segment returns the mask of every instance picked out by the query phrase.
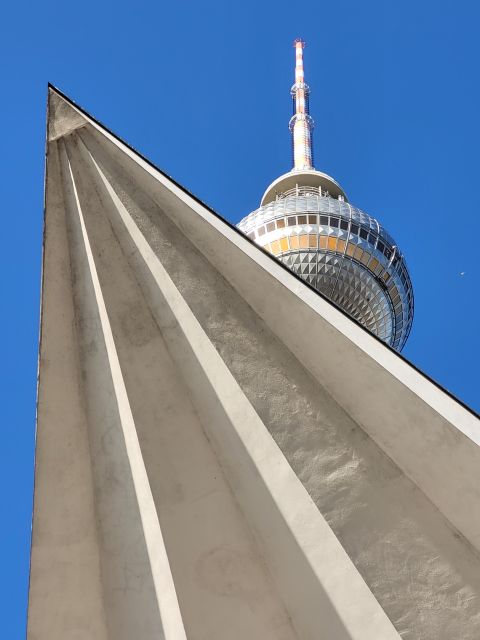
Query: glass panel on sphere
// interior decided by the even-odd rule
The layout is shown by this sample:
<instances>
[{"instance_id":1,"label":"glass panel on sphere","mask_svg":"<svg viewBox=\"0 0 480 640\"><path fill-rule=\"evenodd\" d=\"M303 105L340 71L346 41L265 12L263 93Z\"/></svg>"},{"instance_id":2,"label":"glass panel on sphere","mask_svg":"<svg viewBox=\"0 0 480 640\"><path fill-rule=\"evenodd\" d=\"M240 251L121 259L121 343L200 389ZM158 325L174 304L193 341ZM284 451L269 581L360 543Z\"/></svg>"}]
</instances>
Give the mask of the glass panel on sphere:
<instances>
[{"instance_id":1,"label":"glass panel on sphere","mask_svg":"<svg viewBox=\"0 0 480 640\"><path fill-rule=\"evenodd\" d=\"M285 226L285 219L280 219L276 221L276 224L277 228L284 228Z\"/></svg>"},{"instance_id":2,"label":"glass panel on sphere","mask_svg":"<svg viewBox=\"0 0 480 640\"><path fill-rule=\"evenodd\" d=\"M280 242L277 240L271 243L271 248L272 252L276 255L280 253Z\"/></svg>"},{"instance_id":3,"label":"glass panel on sphere","mask_svg":"<svg viewBox=\"0 0 480 640\"><path fill-rule=\"evenodd\" d=\"M340 224L340 228L343 230L344 230L348 231L349 225L348 221L344 220L341 220Z\"/></svg>"},{"instance_id":4,"label":"glass panel on sphere","mask_svg":"<svg viewBox=\"0 0 480 640\"><path fill-rule=\"evenodd\" d=\"M325 249L327 248L327 244L328 238L327 236L320 236L319 241L319 246L321 249Z\"/></svg>"},{"instance_id":5,"label":"glass panel on sphere","mask_svg":"<svg viewBox=\"0 0 480 640\"><path fill-rule=\"evenodd\" d=\"M337 238L335 237L329 237L328 240L328 248L330 251L334 251L336 250L337 242Z\"/></svg>"},{"instance_id":6,"label":"glass panel on sphere","mask_svg":"<svg viewBox=\"0 0 480 640\"><path fill-rule=\"evenodd\" d=\"M309 247L312 248L317 248L317 235L313 234L310 234L309 237Z\"/></svg>"},{"instance_id":7,"label":"glass panel on sphere","mask_svg":"<svg viewBox=\"0 0 480 640\"><path fill-rule=\"evenodd\" d=\"M363 255L363 251L360 247L356 247L354 255L355 259L359 260L360 261Z\"/></svg>"},{"instance_id":8,"label":"glass panel on sphere","mask_svg":"<svg viewBox=\"0 0 480 640\"><path fill-rule=\"evenodd\" d=\"M275 223L273 222L271 222L267 224L266 227L267 232L269 232L275 230Z\"/></svg>"},{"instance_id":9,"label":"glass panel on sphere","mask_svg":"<svg viewBox=\"0 0 480 640\"><path fill-rule=\"evenodd\" d=\"M315 215L310 215L309 214L308 219L309 224L314 224L315 226L318 222L318 217Z\"/></svg>"},{"instance_id":10,"label":"glass panel on sphere","mask_svg":"<svg viewBox=\"0 0 480 640\"><path fill-rule=\"evenodd\" d=\"M366 266L368 263L370 258L370 254L366 252L364 252L363 257L362 255L361 262Z\"/></svg>"},{"instance_id":11,"label":"glass panel on sphere","mask_svg":"<svg viewBox=\"0 0 480 640\"><path fill-rule=\"evenodd\" d=\"M299 242L300 248L308 248L308 236L306 235L302 235L300 236L299 237Z\"/></svg>"},{"instance_id":12,"label":"glass panel on sphere","mask_svg":"<svg viewBox=\"0 0 480 640\"><path fill-rule=\"evenodd\" d=\"M296 217L294 216L292 216L288 218L288 226L295 226L296 224Z\"/></svg>"},{"instance_id":13,"label":"glass panel on sphere","mask_svg":"<svg viewBox=\"0 0 480 640\"><path fill-rule=\"evenodd\" d=\"M298 236L291 236L290 239L290 243L291 249L298 249L299 247L299 245Z\"/></svg>"},{"instance_id":14,"label":"glass panel on sphere","mask_svg":"<svg viewBox=\"0 0 480 640\"><path fill-rule=\"evenodd\" d=\"M307 224L307 216L303 215L299 216L298 217L298 224Z\"/></svg>"}]
</instances>

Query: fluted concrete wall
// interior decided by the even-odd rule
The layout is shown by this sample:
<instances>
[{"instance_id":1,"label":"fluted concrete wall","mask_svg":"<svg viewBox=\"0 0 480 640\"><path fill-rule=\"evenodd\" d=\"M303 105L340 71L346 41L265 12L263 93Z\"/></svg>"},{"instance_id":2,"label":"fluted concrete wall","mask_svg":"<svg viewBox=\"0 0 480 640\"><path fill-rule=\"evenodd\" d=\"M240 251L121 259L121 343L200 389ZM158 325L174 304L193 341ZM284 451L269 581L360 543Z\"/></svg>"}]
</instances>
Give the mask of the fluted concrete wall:
<instances>
[{"instance_id":1,"label":"fluted concrete wall","mask_svg":"<svg viewBox=\"0 0 480 640\"><path fill-rule=\"evenodd\" d=\"M477 461L477 420L383 346L53 90L50 105L35 498L28 638L38 640L105 638L126 639L369 639L408 638L473 640L480 633L480 565L473 547L459 532L475 543L477 494L468 494L472 515L451 505L429 470L436 461L441 473L443 449L449 449L454 468ZM458 472L451 493L470 480ZM429 450L422 465L414 448Z\"/></svg>"}]
</instances>

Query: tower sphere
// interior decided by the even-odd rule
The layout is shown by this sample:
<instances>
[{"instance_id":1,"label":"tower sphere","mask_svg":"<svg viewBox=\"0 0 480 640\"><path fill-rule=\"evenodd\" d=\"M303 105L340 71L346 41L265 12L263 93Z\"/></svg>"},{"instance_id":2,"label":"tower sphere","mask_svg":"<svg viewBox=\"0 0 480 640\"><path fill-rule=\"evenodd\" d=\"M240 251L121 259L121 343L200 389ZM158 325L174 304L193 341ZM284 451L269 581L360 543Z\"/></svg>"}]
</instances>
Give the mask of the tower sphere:
<instances>
[{"instance_id":1,"label":"tower sphere","mask_svg":"<svg viewBox=\"0 0 480 640\"><path fill-rule=\"evenodd\" d=\"M289 123L292 134L294 169L276 180L265 191L259 208L241 220L238 226L247 236L274 255L298 275L390 346L400 351L408 338L413 318L413 289L404 257L395 241L377 220L351 204L341 186L331 177L313 168L312 137L313 121L308 112L308 93L303 76L303 42L298 40L294 43L296 50L296 81L292 88L294 115Z\"/></svg>"}]
</instances>

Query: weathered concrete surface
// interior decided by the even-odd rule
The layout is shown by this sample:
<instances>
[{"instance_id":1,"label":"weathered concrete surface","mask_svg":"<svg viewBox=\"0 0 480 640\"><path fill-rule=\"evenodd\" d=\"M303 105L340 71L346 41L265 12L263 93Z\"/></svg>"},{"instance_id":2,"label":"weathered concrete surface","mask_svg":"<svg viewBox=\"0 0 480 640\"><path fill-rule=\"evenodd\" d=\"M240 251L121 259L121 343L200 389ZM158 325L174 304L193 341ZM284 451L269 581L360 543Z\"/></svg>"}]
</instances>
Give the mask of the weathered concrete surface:
<instances>
[{"instance_id":1,"label":"weathered concrete surface","mask_svg":"<svg viewBox=\"0 0 480 640\"><path fill-rule=\"evenodd\" d=\"M107 634L101 582L91 463L82 389L82 378L79 370L74 308L71 292L71 274L64 205L59 183L47 182L48 217L45 235L41 321L40 383L38 392L34 519L30 577L29 636L32 640L61 637L56 630L60 625L65 638L107 640ZM49 152L49 171L54 177L60 173L58 152L55 146Z\"/></svg>"},{"instance_id":2,"label":"weathered concrete surface","mask_svg":"<svg viewBox=\"0 0 480 640\"><path fill-rule=\"evenodd\" d=\"M68 103L59 95L53 91L49 91L49 103L48 107L49 111L48 128L48 141L53 141L58 139L87 124L87 120L72 106Z\"/></svg>"},{"instance_id":3,"label":"weathered concrete surface","mask_svg":"<svg viewBox=\"0 0 480 640\"><path fill-rule=\"evenodd\" d=\"M187 299L188 303L303 482L392 620L405 638L428 638L477 637L480 626L479 611L480 576L478 558L469 545L462 541L440 512L310 376L292 354L282 345L228 284L159 210L131 185L132 199L127 192L129 181L123 176L122 198L146 236L152 238L155 250Z\"/></svg>"},{"instance_id":4,"label":"weathered concrete surface","mask_svg":"<svg viewBox=\"0 0 480 640\"><path fill-rule=\"evenodd\" d=\"M35 501L28 638L43 640L97 638L298 638L472 640L480 636L480 562L475 548L478 526L478 421L391 352L84 115L53 92L52 120L71 111L69 122L49 145ZM463 492L454 506L455 491Z\"/></svg>"}]
</instances>

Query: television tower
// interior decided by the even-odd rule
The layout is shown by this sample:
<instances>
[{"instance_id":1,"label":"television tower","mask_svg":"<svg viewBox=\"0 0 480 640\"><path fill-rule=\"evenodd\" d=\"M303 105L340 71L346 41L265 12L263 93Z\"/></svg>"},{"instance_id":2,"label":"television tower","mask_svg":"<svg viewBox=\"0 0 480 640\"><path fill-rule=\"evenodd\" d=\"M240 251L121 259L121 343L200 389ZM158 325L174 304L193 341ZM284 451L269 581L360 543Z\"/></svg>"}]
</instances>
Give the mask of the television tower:
<instances>
[{"instance_id":1,"label":"television tower","mask_svg":"<svg viewBox=\"0 0 480 640\"><path fill-rule=\"evenodd\" d=\"M293 115L288 125L292 136L293 169L276 179L265 191L258 209L243 219L237 226L251 239L275 256L309 284L380 338L397 350L401 350L408 338L413 318L413 290L405 259L397 244L377 220L349 203L346 193L337 181L327 174L313 168L312 134L314 122L309 112L309 88L305 81L303 55L305 42L298 38L294 43L295 51L295 82L292 87Z\"/></svg>"}]
</instances>

